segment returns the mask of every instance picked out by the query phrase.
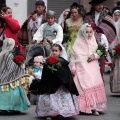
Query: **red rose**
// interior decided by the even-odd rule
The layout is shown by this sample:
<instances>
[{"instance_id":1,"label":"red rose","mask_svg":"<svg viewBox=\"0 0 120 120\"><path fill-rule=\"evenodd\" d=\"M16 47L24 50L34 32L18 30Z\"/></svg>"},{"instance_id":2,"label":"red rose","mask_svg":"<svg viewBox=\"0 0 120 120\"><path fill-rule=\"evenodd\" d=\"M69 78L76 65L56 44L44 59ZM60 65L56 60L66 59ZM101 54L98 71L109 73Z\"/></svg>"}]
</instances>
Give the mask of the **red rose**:
<instances>
[{"instance_id":1,"label":"red rose","mask_svg":"<svg viewBox=\"0 0 120 120\"><path fill-rule=\"evenodd\" d=\"M54 56L49 56L51 57L47 58L47 60L50 64L54 64L58 62L58 58Z\"/></svg>"},{"instance_id":2,"label":"red rose","mask_svg":"<svg viewBox=\"0 0 120 120\"><path fill-rule=\"evenodd\" d=\"M17 63L22 62L24 62L24 56L20 55L18 55L14 57L14 61Z\"/></svg>"},{"instance_id":3,"label":"red rose","mask_svg":"<svg viewBox=\"0 0 120 120\"><path fill-rule=\"evenodd\" d=\"M119 45L115 47L114 50L119 51L120 51L120 46Z\"/></svg>"},{"instance_id":4,"label":"red rose","mask_svg":"<svg viewBox=\"0 0 120 120\"><path fill-rule=\"evenodd\" d=\"M117 45L114 49L117 53L118 54L120 55L120 45Z\"/></svg>"}]
</instances>

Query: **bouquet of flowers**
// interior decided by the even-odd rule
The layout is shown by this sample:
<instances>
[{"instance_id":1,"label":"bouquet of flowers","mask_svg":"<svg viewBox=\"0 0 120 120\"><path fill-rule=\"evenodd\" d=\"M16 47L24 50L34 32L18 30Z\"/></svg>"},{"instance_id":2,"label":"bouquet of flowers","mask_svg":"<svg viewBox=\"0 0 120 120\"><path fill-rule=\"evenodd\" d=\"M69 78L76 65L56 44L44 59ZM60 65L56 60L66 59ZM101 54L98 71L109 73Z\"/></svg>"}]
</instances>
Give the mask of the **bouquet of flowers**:
<instances>
[{"instance_id":1,"label":"bouquet of flowers","mask_svg":"<svg viewBox=\"0 0 120 120\"><path fill-rule=\"evenodd\" d=\"M114 50L114 55L115 57L119 57L120 55L120 44L118 44L118 46L117 44L113 50Z\"/></svg>"},{"instance_id":2,"label":"bouquet of flowers","mask_svg":"<svg viewBox=\"0 0 120 120\"><path fill-rule=\"evenodd\" d=\"M104 45L103 45L99 43L98 42L98 47L96 51L94 52L97 54L101 57L105 57L105 58L107 61L106 56L107 58L107 53ZM89 62L87 63L91 62L91 58L88 58L87 62Z\"/></svg>"},{"instance_id":3,"label":"bouquet of flowers","mask_svg":"<svg viewBox=\"0 0 120 120\"><path fill-rule=\"evenodd\" d=\"M107 53L104 45L100 44L98 44L98 49L97 47L96 53L101 57L106 57L107 55Z\"/></svg>"},{"instance_id":4,"label":"bouquet of flowers","mask_svg":"<svg viewBox=\"0 0 120 120\"><path fill-rule=\"evenodd\" d=\"M14 56L14 62L19 65L21 65L24 61L25 59L23 55L18 55Z\"/></svg>"},{"instance_id":5,"label":"bouquet of flowers","mask_svg":"<svg viewBox=\"0 0 120 120\"><path fill-rule=\"evenodd\" d=\"M54 56L51 56L46 59L46 64L47 66L52 72L57 71L57 67L58 69L61 65L60 59Z\"/></svg>"}]
</instances>

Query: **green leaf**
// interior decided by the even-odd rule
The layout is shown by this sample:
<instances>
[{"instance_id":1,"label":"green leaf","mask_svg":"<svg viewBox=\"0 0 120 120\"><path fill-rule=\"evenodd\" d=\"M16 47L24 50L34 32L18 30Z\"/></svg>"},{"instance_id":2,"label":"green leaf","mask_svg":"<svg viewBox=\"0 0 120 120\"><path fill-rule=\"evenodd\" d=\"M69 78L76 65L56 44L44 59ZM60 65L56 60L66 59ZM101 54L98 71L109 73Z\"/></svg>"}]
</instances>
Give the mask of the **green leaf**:
<instances>
[{"instance_id":1,"label":"green leaf","mask_svg":"<svg viewBox=\"0 0 120 120\"><path fill-rule=\"evenodd\" d=\"M99 50L97 50L96 53L101 56L102 56L103 52L102 52Z\"/></svg>"}]
</instances>

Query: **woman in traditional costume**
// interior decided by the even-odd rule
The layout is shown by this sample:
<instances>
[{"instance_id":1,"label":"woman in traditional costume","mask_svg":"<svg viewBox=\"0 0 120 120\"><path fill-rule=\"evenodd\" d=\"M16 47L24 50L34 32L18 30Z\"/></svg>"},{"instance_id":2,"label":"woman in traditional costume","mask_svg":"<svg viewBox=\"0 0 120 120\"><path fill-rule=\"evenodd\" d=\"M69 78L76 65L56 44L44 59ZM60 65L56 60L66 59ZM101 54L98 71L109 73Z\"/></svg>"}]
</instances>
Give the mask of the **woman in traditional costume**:
<instances>
[{"instance_id":1,"label":"woman in traditional costume","mask_svg":"<svg viewBox=\"0 0 120 120\"><path fill-rule=\"evenodd\" d=\"M66 20L66 33L67 33L69 37L67 41L66 39L66 43L64 40L64 45L65 45L68 56L68 60L70 57L71 50L77 36L77 34L80 28L83 23L83 17L82 17L79 4L75 3L71 6L70 11L71 17L70 18Z\"/></svg>"},{"instance_id":2,"label":"woman in traditional costume","mask_svg":"<svg viewBox=\"0 0 120 120\"><path fill-rule=\"evenodd\" d=\"M111 53L112 51L112 60L113 64L111 64L112 72L111 70L110 77L110 86L111 92L116 93L120 93L120 53L119 55L120 47L120 26L119 28L120 24L120 17L119 19L120 10L118 9L119 10L115 10L113 14L115 18L115 12L118 17L118 19L115 23L116 28L117 32L117 36L115 40L111 43L110 48ZM118 50L118 54L117 52Z\"/></svg>"},{"instance_id":3,"label":"woman in traditional costume","mask_svg":"<svg viewBox=\"0 0 120 120\"><path fill-rule=\"evenodd\" d=\"M100 72L100 67L99 69L98 59L100 58L98 54L96 54L96 51L98 46L96 40L94 36L92 27L87 23L85 24L83 24L80 30L79 30L77 38L73 46L71 54L71 60L70 58L71 63L70 64L70 68L74 77L74 81L76 85L77 89L79 93L78 100L80 106L79 111L80 109L80 112L88 113L92 113L92 111L95 115L99 115L99 111L101 111L105 110L106 106L106 98L103 81Z\"/></svg>"},{"instance_id":4,"label":"woman in traditional costume","mask_svg":"<svg viewBox=\"0 0 120 120\"><path fill-rule=\"evenodd\" d=\"M0 97L1 95L0 104L0 110L9 111L20 111L27 110L30 104L27 97L25 90L27 90L27 89L29 82L29 76L24 74L26 73L25 72L23 68L15 63L14 61L14 57L12 53L13 48L14 50L15 45L15 41L11 38L6 38L3 42L2 50L0 54Z\"/></svg>"},{"instance_id":5,"label":"woman in traditional costume","mask_svg":"<svg viewBox=\"0 0 120 120\"><path fill-rule=\"evenodd\" d=\"M58 22L59 26L60 24L64 31L65 24L65 21L68 17L68 15L70 11L70 9L68 8L64 10L60 16Z\"/></svg>"}]
</instances>

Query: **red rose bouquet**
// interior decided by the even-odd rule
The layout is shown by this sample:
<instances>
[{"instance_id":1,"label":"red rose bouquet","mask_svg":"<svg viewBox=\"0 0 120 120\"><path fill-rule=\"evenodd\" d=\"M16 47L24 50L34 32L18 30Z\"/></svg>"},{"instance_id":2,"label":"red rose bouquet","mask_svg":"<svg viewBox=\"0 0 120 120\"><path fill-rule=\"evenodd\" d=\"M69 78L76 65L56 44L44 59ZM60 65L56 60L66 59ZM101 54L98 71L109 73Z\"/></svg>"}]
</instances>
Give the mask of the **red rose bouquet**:
<instances>
[{"instance_id":1,"label":"red rose bouquet","mask_svg":"<svg viewBox=\"0 0 120 120\"><path fill-rule=\"evenodd\" d=\"M54 64L58 62L58 58L54 56L51 56L47 58L47 62L50 64Z\"/></svg>"},{"instance_id":2,"label":"red rose bouquet","mask_svg":"<svg viewBox=\"0 0 120 120\"><path fill-rule=\"evenodd\" d=\"M113 48L114 52L115 57L119 57L120 55L120 44L116 45L118 46L115 46L114 50Z\"/></svg>"},{"instance_id":3,"label":"red rose bouquet","mask_svg":"<svg viewBox=\"0 0 120 120\"><path fill-rule=\"evenodd\" d=\"M58 58L54 56L51 56L46 59L46 64L47 66L52 72L57 71L57 67L58 69L61 65L61 63L59 59L60 58Z\"/></svg>"},{"instance_id":4,"label":"red rose bouquet","mask_svg":"<svg viewBox=\"0 0 120 120\"><path fill-rule=\"evenodd\" d=\"M18 55L14 56L14 62L19 65L21 65L24 61L25 59L23 55Z\"/></svg>"}]
</instances>

